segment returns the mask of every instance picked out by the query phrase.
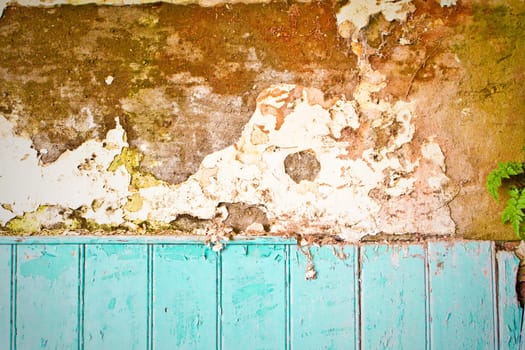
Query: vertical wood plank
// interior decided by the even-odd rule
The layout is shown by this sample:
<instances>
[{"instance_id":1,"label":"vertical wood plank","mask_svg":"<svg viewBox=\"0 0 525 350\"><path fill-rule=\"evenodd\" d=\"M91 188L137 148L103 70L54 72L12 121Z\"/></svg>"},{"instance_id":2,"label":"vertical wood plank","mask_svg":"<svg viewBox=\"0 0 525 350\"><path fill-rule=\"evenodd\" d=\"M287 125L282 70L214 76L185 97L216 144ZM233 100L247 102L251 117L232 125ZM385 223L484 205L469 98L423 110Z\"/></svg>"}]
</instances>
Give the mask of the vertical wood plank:
<instances>
[{"instance_id":1,"label":"vertical wood plank","mask_svg":"<svg viewBox=\"0 0 525 350\"><path fill-rule=\"evenodd\" d=\"M11 253L12 245L0 245L0 349L10 349L10 334L11 328L10 324L11 312L11 263Z\"/></svg>"},{"instance_id":2,"label":"vertical wood plank","mask_svg":"<svg viewBox=\"0 0 525 350\"><path fill-rule=\"evenodd\" d=\"M17 331L16 344L17 349L76 349L77 345L78 269L78 245L18 245L17 269L16 324Z\"/></svg>"},{"instance_id":3,"label":"vertical wood plank","mask_svg":"<svg viewBox=\"0 0 525 350\"><path fill-rule=\"evenodd\" d=\"M518 349L520 337L520 329L522 313L517 297L516 288L516 280L519 260L513 252L503 251L499 251L496 255L497 259L498 273L498 308L499 330L499 350L511 349Z\"/></svg>"},{"instance_id":4,"label":"vertical wood plank","mask_svg":"<svg viewBox=\"0 0 525 350\"><path fill-rule=\"evenodd\" d=\"M431 319L430 328L432 349L494 349L496 345L495 305L494 274L494 250L493 243L487 242L467 242L459 241L454 243L448 242L430 242L428 247L429 261L430 296L430 307Z\"/></svg>"},{"instance_id":5,"label":"vertical wood plank","mask_svg":"<svg viewBox=\"0 0 525 350\"><path fill-rule=\"evenodd\" d=\"M315 270L317 274L315 279L306 280L305 273L308 261L304 253L294 245L291 249L291 265L290 269L291 291L290 304L291 332L291 348L299 350L336 349L357 349L358 343L358 321L356 317L358 297L356 282L357 276L357 246L348 246L335 248L330 246L310 249Z\"/></svg>"},{"instance_id":6,"label":"vertical wood plank","mask_svg":"<svg viewBox=\"0 0 525 350\"><path fill-rule=\"evenodd\" d=\"M425 252L421 245L391 245L365 245L361 247L361 331L362 337L361 342L363 349L425 349L426 343L426 305Z\"/></svg>"},{"instance_id":7,"label":"vertical wood plank","mask_svg":"<svg viewBox=\"0 0 525 350\"><path fill-rule=\"evenodd\" d=\"M284 245L265 245L248 244L244 245L229 245L222 253L222 349L285 349L286 317L285 270L286 250Z\"/></svg>"},{"instance_id":8,"label":"vertical wood plank","mask_svg":"<svg viewBox=\"0 0 525 350\"><path fill-rule=\"evenodd\" d=\"M84 341L85 349L145 349L147 342L148 297L147 292L148 283L147 278L147 245L105 244L85 246L85 259L84 324Z\"/></svg>"},{"instance_id":9,"label":"vertical wood plank","mask_svg":"<svg viewBox=\"0 0 525 350\"><path fill-rule=\"evenodd\" d=\"M193 245L158 245L154 247L153 297L154 301L153 308L153 342L155 350L170 349L214 349L216 342L216 272L217 254L208 247L202 244Z\"/></svg>"}]
</instances>

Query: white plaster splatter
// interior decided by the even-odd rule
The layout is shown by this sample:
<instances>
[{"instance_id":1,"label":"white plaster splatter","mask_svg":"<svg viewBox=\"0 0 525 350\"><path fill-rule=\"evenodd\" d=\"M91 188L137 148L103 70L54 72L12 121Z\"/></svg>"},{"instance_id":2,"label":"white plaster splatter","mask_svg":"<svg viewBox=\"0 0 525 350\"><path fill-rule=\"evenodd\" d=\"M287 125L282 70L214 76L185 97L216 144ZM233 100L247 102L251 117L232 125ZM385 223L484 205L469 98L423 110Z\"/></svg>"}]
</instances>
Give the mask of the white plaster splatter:
<instances>
[{"instance_id":1,"label":"white plaster splatter","mask_svg":"<svg viewBox=\"0 0 525 350\"><path fill-rule=\"evenodd\" d=\"M401 0L397 1L385 0L374 1L364 0L353 0L341 7L336 16L339 34L344 38L349 38L355 35L360 30L368 25L370 17L381 12L387 21L399 20L400 21L405 21L409 13L415 11L415 7L412 3L412 0Z\"/></svg>"},{"instance_id":2,"label":"white plaster splatter","mask_svg":"<svg viewBox=\"0 0 525 350\"><path fill-rule=\"evenodd\" d=\"M29 139L14 134L13 126L6 118L0 115L0 148L4 151L0 152L0 203L4 206L0 211L0 222L3 226L12 218L34 210L43 205L59 205L65 208L77 209L84 206L86 218L92 218L96 221L115 224L122 222L122 217L107 215L111 208L117 209L127 201L128 188L131 178L123 166L114 172L110 172L106 170L113 160L127 144L125 140L125 133L116 118L116 128L109 131L105 139L101 141L89 140L73 151L66 151L54 162L45 166L39 165L39 156L33 148ZM91 208L93 201L98 201L97 210Z\"/></svg>"},{"instance_id":3,"label":"white plaster splatter","mask_svg":"<svg viewBox=\"0 0 525 350\"><path fill-rule=\"evenodd\" d=\"M88 141L75 150L65 153L52 164L41 166L29 140L14 134L12 124L4 118L0 118L0 145L3 149L0 168L0 223L4 224L14 217L35 210L42 205L54 205L72 209L83 208L80 215L99 224L124 225L144 222L169 223L183 213L204 219L216 219L222 203L241 202L263 208L274 233L330 233L354 241L367 234L416 232L435 233L452 233L455 228L446 204L447 196L444 157L438 144L432 139L425 141L419 150L410 145L415 132L413 104L401 101L394 103L372 98L372 94L385 86L384 76L365 67L360 85L355 90L354 101L342 97L331 103L324 101L320 91L290 84L273 85L258 96L256 110L236 143L204 158L198 171L181 184L171 185L164 183L129 191L130 175L122 165L114 172L107 170L112 161L126 145L124 131L118 122L115 129L110 130L103 141ZM313 181L303 180L297 183L286 173L284 161L290 154L306 150L312 151L321 166ZM130 195L140 195L141 205L130 210L125 205ZM207 95L208 91L196 89L195 93ZM257 224L247 226L252 230L262 226ZM343 130L352 130L351 137Z\"/></svg>"},{"instance_id":4,"label":"white plaster splatter","mask_svg":"<svg viewBox=\"0 0 525 350\"><path fill-rule=\"evenodd\" d=\"M323 107L311 99L312 91L295 85L287 84L273 86L261 93L255 113L245 127L239 141L234 145L209 155L203 161L199 170L184 183L173 187L165 184L138 190L145 203L141 210L127 215L130 220L172 220L182 213L209 219L215 217L218 204L222 202L241 202L263 206L275 232L291 231L302 233L331 233L338 234L349 240L356 240L366 234L415 232L422 225L413 223L419 221L427 222L426 233L453 233L454 225L447 211L436 217L410 217L410 211L422 203L430 207L444 206L445 198L435 194L429 195L421 191L406 204L407 197L415 192L419 159L411 161L398 151L411 143L415 130L412 122L414 105L400 101L393 105L385 101L372 101L370 93L383 87L384 78L374 73L356 90L355 102L342 98L329 107ZM322 167L315 180L296 183L286 174L284 163L286 156L302 150L313 150ZM358 129L365 120L373 129L373 133L383 132L388 138L382 143L373 143L356 159L347 158L349 142L340 139L343 128ZM424 156L432 171L433 179L426 185L431 187L428 192L434 192L435 180L439 179L441 188L448 180L442 169L442 155L437 144L430 141L424 148ZM390 207L399 204L399 210L408 209L403 221L397 222L395 218L381 218L380 213L386 201ZM390 198L383 199L370 195L374 191L382 192ZM356 105L363 116L360 122ZM370 140L359 139L355 142L366 142Z\"/></svg>"},{"instance_id":5,"label":"white plaster splatter","mask_svg":"<svg viewBox=\"0 0 525 350\"><path fill-rule=\"evenodd\" d=\"M8 0L0 0L0 18L2 17L3 13L3 12L7 6L8 2Z\"/></svg>"},{"instance_id":6,"label":"white plaster splatter","mask_svg":"<svg viewBox=\"0 0 525 350\"><path fill-rule=\"evenodd\" d=\"M290 84L274 85L260 93L257 99L257 108L236 143L205 157L198 170L183 183L174 186L162 182L143 188L128 190L131 176L122 165L115 172L107 169L126 144L124 131L118 122L103 141L87 141L75 150L64 153L57 161L46 166L39 165L37 152L31 148L31 141L14 134L12 123L0 117L0 147L5 150L0 158L0 222L3 226L12 218L36 210L39 206L50 205L76 210L80 208L80 215L99 224L120 225L134 225L141 222L169 223L182 214L215 221L222 208L221 203L241 202L264 210L273 233L291 232L305 234L316 233L337 234L346 239L354 241L364 236L380 232L393 233L420 232L431 234L454 233L454 225L447 206L445 163L440 147L433 139L426 140L419 149L412 145L414 134L414 104L403 101L393 103L372 96L386 86L385 77L364 61L360 61L361 79L351 100L341 97L328 104L321 91ZM321 166L314 178L295 182L287 173L284 162L289 155L303 151L312 152ZM201 101L219 98L205 85L195 80L188 108L203 114ZM158 89L141 90L145 101L155 101L153 108L164 110L178 109ZM361 9L369 15L380 12L389 18L395 13L391 3L381 2L378 8ZM122 103L125 110L139 110L143 107L125 99ZM140 206L126 207L129 196L139 197ZM254 223L249 229L260 229L261 223ZM253 59L257 63L255 52L249 52ZM395 3L410 5L409 0ZM366 25L363 18L357 25ZM173 75L174 80L183 78Z\"/></svg>"},{"instance_id":7,"label":"white plaster splatter","mask_svg":"<svg viewBox=\"0 0 525 350\"><path fill-rule=\"evenodd\" d=\"M434 142L433 138L428 139L421 147L422 154L424 158L430 159L434 161L440 167L443 172L446 170L445 157L441 150L440 146Z\"/></svg>"},{"instance_id":8,"label":"white plaster splatter","mask_svg":"<svg viewBox=\"0 0 525 350\"><path fill-rule=\"evenodd\" d=\"M446 7L455 6L457 4L457 0L440 0L440 6L442 7Z\"/></svg>"}]
</instances>

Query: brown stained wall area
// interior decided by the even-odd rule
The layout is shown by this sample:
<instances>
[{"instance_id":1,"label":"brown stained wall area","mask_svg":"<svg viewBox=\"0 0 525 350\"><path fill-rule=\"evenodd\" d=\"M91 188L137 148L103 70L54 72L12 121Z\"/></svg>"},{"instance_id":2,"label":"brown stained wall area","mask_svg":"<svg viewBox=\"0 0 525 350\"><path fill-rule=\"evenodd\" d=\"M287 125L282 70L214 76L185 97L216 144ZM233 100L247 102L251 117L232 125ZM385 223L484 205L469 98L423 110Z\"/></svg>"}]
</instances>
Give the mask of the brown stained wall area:
<instances>
[{"instance_id":1,"label":"brown stained wall area","mask_svg":"<svg viewBox=\"0 0 525 350\"><path fill-rule=\"evenodd\" d=\"M164 181L179 183L195 172L204 156L232 144L255 109L255 98L261 90L275 83L291 82L317 87L330 94L350 94L356 78L354 57L350 54L346 43L336 37L333 10L328 3L286 5L282 2L268 5L241 5L211 8L162 4L130 7L66 6L52 9L12 7L7 9L0 22L0 83L2 96L0 109L7 117L22 116L17 122L19 132L29 133L37 149L48 150L42 157L43 162L53 162L64 150L74 148L89 138L103 136L114 124L114 116L120 116L128 134L130 144L142 150L149 149L141 167Z\"/></svg>"},{"instance_id":2,"label":"brown stained wall area","mask_svg":"<svg viewBox=\"0 0 525 350\"><path fill-rule=\"evenodd\" d=\"M351 99L360 74L349 42L337 37L334 5L328 1L309 4L238 5L209 8L163 4L127 7L92 6L45 8L8 7L0 20L0 113L16 124L18 134L30 137L44 164L52 162L67 149L73 149L90 138L101 139L115 124L114 119L117 115L126 130L129 144L143 154L138 170L171 183L180 183L194 173L205 156L234 143L254 110L256 96L265 88L274 83L292 83L315 87L325 92L325 98L342 95ZM415 145L432 136L442 146L455 195L450 204L459 236L513 239L513 233L499 223L500 206L491 201L484 188L485 175L501 160L518 159L525 140L525 100L520 82L525 70L523 4L517 1L494 4L462 2L457 6L445 9L432 1L415 1L416 11L406 23L388 22L379 15L373 17L362 35L367 44L365 52L373 68L387 76L387 87L376 96L392 100L414 100L417 111ZM357 150L367 140L351 140ZM348 130L342 134L352 138L358 137Z\"/></svg>"}]
</instances>

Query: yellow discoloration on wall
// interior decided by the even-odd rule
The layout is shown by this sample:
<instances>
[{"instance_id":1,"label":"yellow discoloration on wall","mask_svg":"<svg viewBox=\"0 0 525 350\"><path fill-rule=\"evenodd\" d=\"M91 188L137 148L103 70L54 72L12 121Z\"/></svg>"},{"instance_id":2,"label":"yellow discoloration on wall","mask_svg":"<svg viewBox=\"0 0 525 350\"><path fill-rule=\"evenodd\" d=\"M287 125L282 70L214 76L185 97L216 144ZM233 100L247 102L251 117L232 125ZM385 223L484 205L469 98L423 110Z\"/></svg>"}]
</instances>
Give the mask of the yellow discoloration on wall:
<instances>
[{"instance_id":1,"label":"yellow discoloration on wall","mask_svg":"<svg viewBox=\"0 0 525 350\"><path fill-rule=\"evenodd\" d=\"M117 8L89 6L42 9L9 8L0 22L0 41L5 53L0 59L0 112L5 129L0 140L13 140L12 160L3 154L4 171L23 164L30 175L59 168L72 183L83 177L92 179L90 194L76 202L28 190L30 203L9 195L0 197L3 226L12 232L56 228L127 229L137 233L158 229L170 229L186 233L215 234L233 229L226 208L256 208L264 219L235 226L259 234L264 220L270 234L327 233L354 240L371 233L428 233L486 237L479 232L502 232L498 211L483 188L486 173L500 160L513 160L525 142L524 94L519 84L524 70L522 24L523 3L515 2L496 4L444 1L379 2L357 18L341 16L358 1L341 7L327 3L304 4L236 5L207 8L160 5ZM293 180L287 173L284 159L307 151L315 171L301 174L302 164L294 164ZM121 136L119 142L104 142L108 134ZM22 26L30 17L33 28Z\"/></svg>"}]
</instances>

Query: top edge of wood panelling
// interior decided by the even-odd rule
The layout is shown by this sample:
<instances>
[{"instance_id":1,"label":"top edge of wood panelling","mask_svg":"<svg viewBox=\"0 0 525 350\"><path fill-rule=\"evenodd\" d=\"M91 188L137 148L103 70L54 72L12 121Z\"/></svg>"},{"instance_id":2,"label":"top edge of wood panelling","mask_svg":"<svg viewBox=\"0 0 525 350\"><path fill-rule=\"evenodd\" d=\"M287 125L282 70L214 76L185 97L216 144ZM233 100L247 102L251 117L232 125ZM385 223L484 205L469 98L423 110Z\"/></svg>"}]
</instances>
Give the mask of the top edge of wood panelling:
<instances>
[{"instance_id":1,"label":"top edge of wood panelling","mask_svg":"<svg viewBox=\"0 0 525 350\"><path fill-rule=\"evenodd\" d=\"M117 244L176 244L180 245L195 244L209 244L210 237L194 236L87 236L35 236L31 237L21 236L0 236L0 245L13 244ZM307 246L328 245L355 245L364 246L387 245L396 246L433 244L437 242L454 245L453 244L472 242L494 242L492 241L470 240L460 238L445 237L441 238L431 238L423 240L385 240L374 242L343 242L318 244L314 243L307 244ZM293 238L277 237L245 236L239 236L232 240L220 240L225 246L234 245L253 244L260 245L269 244L293 245L297 244L297 240ZM518 242L495 242L496 250L513 250Z\"/></svg>"}]
</instances>

